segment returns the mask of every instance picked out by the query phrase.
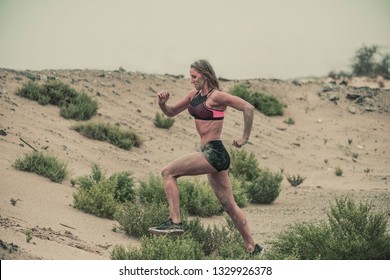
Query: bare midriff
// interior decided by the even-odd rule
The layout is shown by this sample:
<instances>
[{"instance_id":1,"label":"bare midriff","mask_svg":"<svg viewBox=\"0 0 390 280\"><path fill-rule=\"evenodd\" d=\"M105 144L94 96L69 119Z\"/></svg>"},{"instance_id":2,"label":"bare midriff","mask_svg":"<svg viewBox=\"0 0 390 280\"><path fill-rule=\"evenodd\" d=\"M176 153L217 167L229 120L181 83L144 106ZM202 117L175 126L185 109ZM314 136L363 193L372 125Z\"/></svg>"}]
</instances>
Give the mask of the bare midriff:
<instances>
[{"instance_id":1,"label":"bare midriff","mask_svg":"<svg viewBox=\"0 0 390 280\"><path fill-rule=\"evenodd\" d=\"M201 139L201 144L202 146L211 141L216 140L220 140L220 138L222 131L223 124L223 120L215 120L211 121L207 120L195 120L195 122L196 128Z\"/></svg>"}]
</instances>

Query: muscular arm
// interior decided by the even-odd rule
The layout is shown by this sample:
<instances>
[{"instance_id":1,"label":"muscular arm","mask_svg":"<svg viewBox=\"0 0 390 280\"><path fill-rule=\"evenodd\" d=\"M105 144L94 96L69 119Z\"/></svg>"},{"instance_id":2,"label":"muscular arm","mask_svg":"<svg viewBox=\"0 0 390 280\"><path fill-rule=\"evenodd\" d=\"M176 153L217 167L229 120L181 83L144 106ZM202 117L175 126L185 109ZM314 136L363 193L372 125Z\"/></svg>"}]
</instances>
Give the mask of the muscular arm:
<instances>
[{"instance_id":1,"label":"muscular arm","mask_svg":"<svg viewBox=\"0 0 390 280\"><path fill-rule=\"evenodd\" d=\"M166 116L171 117L175 116L183 111L187 108L192 96L193 96L193 91L192 91L183 98L174 104L174 105L170 106L166 104L170 96L169 92L167 91L162 91L157 94L157 102L159 106L162 111Z\"/></svg>"},{"instance_id":2,"label":"muscular arm","mask_svg":"<svg viewBox=\"0 0 390 280\"><path fill-rule=\"evenodd\" d=\"M253 123L254 113L254 108L251 104L244 100L236 96L231 95L225 92L219 92L213 95L213 101L219 105L232 107L238 110L243 112L244 124L244 128L243 135L241 139L237 139L233 141L233 145L237 147L241 147L248 142L250 136Z\"/></svg>"},{"instance_id":3,"label":"muscular arm","mask_svg":"<svg viewBox=\"0 0 390 280\"><path fill-rule=\"evenodd\" d=\"M247 103L243 108L244 124L244 129L243 138L244 138L248 141L251 131L253 123L254 113L254 108L251 104Z\"/></svg>"}]
</instances>

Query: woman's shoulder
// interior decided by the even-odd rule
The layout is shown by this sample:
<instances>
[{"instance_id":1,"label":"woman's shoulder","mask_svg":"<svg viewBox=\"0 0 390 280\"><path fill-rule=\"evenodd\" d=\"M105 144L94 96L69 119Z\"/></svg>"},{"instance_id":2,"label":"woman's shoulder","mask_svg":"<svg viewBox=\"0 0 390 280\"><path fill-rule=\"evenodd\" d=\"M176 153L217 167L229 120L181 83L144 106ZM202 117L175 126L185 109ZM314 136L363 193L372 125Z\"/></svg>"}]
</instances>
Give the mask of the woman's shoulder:
<instances>
[{"instance_id":1,"label":"woman's shoulder","mask_svg":"<svg viewBox=\"0 0 390 280\"><path fill-rule=\"evenodd\" d=\"M231 95L229 93L216 89L210 94L209 98L210 100L208 103L212 108L220 110L224 110L229 103L228 101Z\"/></svg>"},{"instance_id":2,"label":"woman's shoulder","mask_svg":"<svg viewBox=\"0 0 390 280\"><path fill-rule=\"evenodd\" d=\"M242 103L243 102L247 102L242 99L225 91L217 90L212 94L212 98L211 98L214 104L224 106L230 106L235 107Z\"/></svg>"},{"instance_id":3,"label":"woman's shoulder","mask_svg":"<svg viewBox=\"0 0 390 280\"><path fill-rule=\"evenodd\" d=\"M225 100L225 99L230 97L231 95L230 93L220 90L216 89L212 91L210 95L212 99L216 101L221 100Z\"/></svg>"}]
</instances>

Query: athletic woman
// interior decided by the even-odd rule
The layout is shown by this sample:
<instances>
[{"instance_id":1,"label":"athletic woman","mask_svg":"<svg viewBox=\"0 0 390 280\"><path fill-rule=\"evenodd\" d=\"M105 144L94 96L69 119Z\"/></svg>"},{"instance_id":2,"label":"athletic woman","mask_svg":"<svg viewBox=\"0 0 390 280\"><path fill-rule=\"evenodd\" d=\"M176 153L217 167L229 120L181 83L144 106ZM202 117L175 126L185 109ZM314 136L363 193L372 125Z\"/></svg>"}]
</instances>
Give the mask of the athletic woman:
<instances>
[{"instance_id":1,"label":"athletic woman","mask_svg":"<svg viewBox=\"0 0 390 280\"><path fill-rule=\"evenodd\" d=\"M155 229L164 233L177 233L184 232L180 220L179 193L177 182L178 177L207 174L209 182L223 208L231 218L241 235L249 252L256 254L261 253L262 247L254 242L246 219L243 212L237 205L234 199L228 171L230 160L228 153L220 139L222 131L224 115L227 107L231 107L242 112L244 120L244 129L242 137L233 141L234 146L240 148L248 142L252 126L254 107L242 99L220 90L218 78L209 62L205 60L199 60L190 65L190 79L195 88L183 98L173 105L169 106L167 102L171 96L167 90L157 93L157 101L163 113L170 118L187 109L195 119L196 128L200 137L201 151L176 160L167 165L162 171L162 176L170 212L170 218Z\"/></svg>"}]
</instances>

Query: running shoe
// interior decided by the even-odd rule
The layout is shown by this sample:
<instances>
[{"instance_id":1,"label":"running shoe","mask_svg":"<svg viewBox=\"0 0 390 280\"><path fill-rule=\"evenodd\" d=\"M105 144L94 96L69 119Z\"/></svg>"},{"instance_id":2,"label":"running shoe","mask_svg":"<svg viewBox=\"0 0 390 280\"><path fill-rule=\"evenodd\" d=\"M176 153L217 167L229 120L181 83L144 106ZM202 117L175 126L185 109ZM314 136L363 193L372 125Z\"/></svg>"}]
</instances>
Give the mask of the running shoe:
<instances>
[{"instance_id":1,"label":"running shoe","mask_svg":"<svg viewBox=\"0 0 390 280\"><path fill-rule=\"evenodd\" d=\"M258 255L262 253L263 249L259 244L255 244L255 248L254 249L250 254L253 256Z\"/></svg>"},{"instance_id":2,"label":"running shoe","mask_svg":"<svg viewBox=\"0 0 390 280\"><path fill-rule=\"evenodd\" d=\"M149 230L151 233L162 234L180 234L184 232L183 229L182 223L181 222L177 223L172 223L174 222L170 219L167 220L159 225L160 226L149 228Z\"/></svg>"}]
</instances>

